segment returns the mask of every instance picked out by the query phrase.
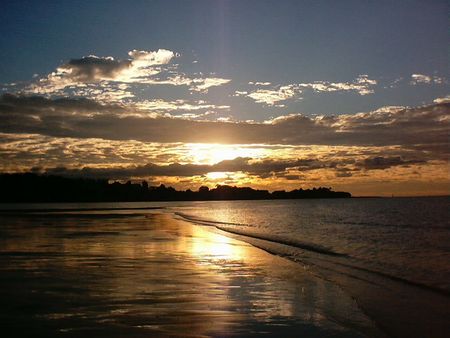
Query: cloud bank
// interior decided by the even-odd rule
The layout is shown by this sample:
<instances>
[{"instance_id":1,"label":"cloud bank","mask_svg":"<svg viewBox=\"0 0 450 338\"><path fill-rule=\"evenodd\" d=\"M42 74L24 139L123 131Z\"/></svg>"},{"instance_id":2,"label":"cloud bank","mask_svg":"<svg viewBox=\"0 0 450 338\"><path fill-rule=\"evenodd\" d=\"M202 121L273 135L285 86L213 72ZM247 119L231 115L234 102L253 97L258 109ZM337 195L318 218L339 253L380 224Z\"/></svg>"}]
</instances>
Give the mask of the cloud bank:
<instances>
[{"instance_id":1,"label":"cloud bank","mask_svg":"<svg viewBox=\"0 0 450 338\"><path fill-rule=\"evenodd\" d=\"M240 122L200 121L176 118L155 114L149 115L138 109L115 104L103 104L87 99L74 99L70 98L52 99L36 96L21 96L6 94L0 97L0 116L2 120L0 132L7 133L21 133L38 134L59 137L88 138L100 138L110 140L133 140L164 143L177 142L200 143L278 144L293 145L341 145L378 146L399 145L407 147L421 147L431 151L442 150L448 142L450 113L450 103L437 103L427 106L412 108L389 107L371 112L346 115L309 117L299 114L294 114L259 123Z\"/></svg>"}]
</instances>

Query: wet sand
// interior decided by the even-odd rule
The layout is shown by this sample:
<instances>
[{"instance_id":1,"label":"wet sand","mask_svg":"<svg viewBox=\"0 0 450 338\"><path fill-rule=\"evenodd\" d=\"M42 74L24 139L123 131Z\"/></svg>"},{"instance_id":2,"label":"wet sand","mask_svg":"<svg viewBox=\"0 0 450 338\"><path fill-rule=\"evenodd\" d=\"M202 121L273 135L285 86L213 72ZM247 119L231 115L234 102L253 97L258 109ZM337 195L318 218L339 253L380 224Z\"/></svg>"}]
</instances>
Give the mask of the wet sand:
<instances>
[{"instance_id":1,"label":"wet sand","mask_svg":"<svg viewBox=\"0 0 450 338\"><path fill-rule=\"evenodd\" d=\"M110 216L93 214L25 217L4 217L0 233L0 317L3 337L257 337L296 337L300 336L339 337L384 336L362 312L354 300L334 284L315 277L300 265L270 254L245 243L174 218L170 215L154 213L130 216L119 214Z\"/></svg>"}]
</instances>

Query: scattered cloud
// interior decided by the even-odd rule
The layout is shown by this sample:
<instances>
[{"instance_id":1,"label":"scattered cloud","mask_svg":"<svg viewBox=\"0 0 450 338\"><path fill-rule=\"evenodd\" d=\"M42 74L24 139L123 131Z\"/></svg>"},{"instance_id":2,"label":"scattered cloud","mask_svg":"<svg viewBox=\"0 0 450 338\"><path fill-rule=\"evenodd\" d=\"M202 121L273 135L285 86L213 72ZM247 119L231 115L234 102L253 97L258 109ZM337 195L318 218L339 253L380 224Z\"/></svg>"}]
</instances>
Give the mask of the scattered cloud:
<instances>
[{"instance_id":1,"label":"scattered cloud","mask_svg":"<svg viewBox=\"0 0 450 338\"><path fill-rule=\"evenodd\" d=\"M111 56L105 57L100 57L93 55L86 56L79 59L72 59L68 62L60 66L53 72L46 77L40 79L29 87L25 89L26 92L38 94L46 94L58 92L68 87L110 81L126 83L135 83L133 82L145 83L147 79L161 72L162 68L160 66L168 64L176 55L174 52L160 48L157 52L132 50L127 54L132 58L125 60L117 60Z\"/></svg>"},{"instance_id":2,"label":"scattered cloud","mask_svg":"<svg viewBox=\"0 0 450 338\"><path fill-rule=\"evenodd\" d=\"M286 86L282 86L275 90L263 89L259 89L250 93L244 95L252 98L255 102L259 103L263 103L269 106L276 106L280 107L284 106L277 103L288 99L294 97L296 92L291 84ZM238 96L243 95L238 90L235 94Z\"/></svg>"},{"instance_id":3,"label":"scattered cloud","mask_svg":"<svg viewBox=\"0 0 450 338\"><path fill-rule=\"evenodd\" d=\"M427 84L442 84L446 82L444 78L436 76L432 76L421 74L412 74L410 84L414 85Z\"/></svg>"},{"instance_id":4,"label":"scattered cloud","mask_svg":"<svg viewBox=\"0 0 450 338\"><path fill-rule=\"evenodd\" d=\"M253 102L263 105L264 113L310 96L317 96L328 93L350 93L354 96L372 95L381 84L365 73L347 81L317 81L281 84L264 81L245 81L237 85L230 79L215 73L189 72L198 68L196 59L188 59L186 67L174 62L182 55L170 50L160 49L155 51L131 50L124 59L107 56L90 55L65 61L51 73L42 77L35 74L29 82L18 82L1 85L0 108L0 167L2 171L28 171L32 167L35 172L120 179L152 177L160 177L176 184L233 183L258 185L273 188L297 184L299 180L306 182L368 182L413 179L448 181L450 100L439 86L439 96L432 104L418 107L387 106L371 111L354 114L307 116L295 113L257 122L250 119L246 121L237 120L231 102L245 103L238 109L248 109L244 104ZM413 74L396 79L389 87L449 84L445 78L435 75ZM225 101L228 94L245 99ZM216 93L224 95L225 99L217 99ZM222 93L214 88L224 86Z\"/></svg>"},{"instance_id":5,"label":"scattered cloud","mask_svg":"<svg viewBox=\"0 0 450 338\"><path fill-rule=\"evenodd\" d=\"M447 96L439 98L434 99L433 102L438 104L445 103L449 103L450 101L450 95L447 95Z\"/></svg>"},{"instance_id":6,"label":"scattered cloud","mask_svg":"<svg viewBox=\"0 0 450 338\"><path fill-rule=\"evenodd\" d=\"M348 91L352 91L356 92L360 95L366 95L374 93L373 86L377 85L377 81L369 78L368 75L360 75L352 82L337 82L321 81L317 81L310 83L301 83L297 85L301 88L309 88L317 92L325 92Z\"/></svg>"},{"instance_id":7,"label":"scattered cloud","mask_svg":"<svg viewBox=\"0 0 450 338\"><path fill-rule=\"evenodd\" d=\"M374 93L373 87L377 85L377 81L373 79L370 79L368 75L362 74L357 77L353 82L342 82L316 81L308 83L301 83L278 86L272 86L272 88L266 88L272 84L269 82L249 82L248 84L254 87L264 87L253 90L244 91L240 90L234 91L234 96L245 96L251 98L257 103L262 103L269 106L284 107L284 105L279 103L294 98L298 100L302 99L301 95L304 91L309 89L316 93L331 92L345 92L352 91L357 93L360 95L366 95Z\"/></svg>"},{"instance_id":8,"label":"scattered cloud","mask_svg":"<svg viewBox=\"0 0 450 338\"><path fill-rule=\"evenodd\" d=\"M133 50L128 53L129 59L119 60L111 56L103 57L92 55L86 56L79 59L72 59L58 67L50 74L42 78L35 78L32 83L20 91L26 94L83 96L111 102L116 102L125 98L131 98L135 96L131 89L130 84L148 85L163 85L186 86L192 91L206 93L209 88L226 84L232 80L214 76L210 77L206 76L188 75L178 71L178 65L170 64L173 59L181 55L177 53L163 48L156 51Z\"/></svg>"},{"instance_id":9,"label":"scattered cloud","mask_svg":"<svg viewBox=\"0 0 450 338\"><path fill-rule=\"evenodd\" d=\"M263 86L268 86L272 84L269 82L261 82L257 81L255 82L251 81L247 83L250 85Z\"/></svg>"},{"instance_id":10,"label":"scattered cloud","mask_svg":"<svg viewBox=\"0 0 450 338\"><path fill-rule=\"evenodd\" d=\"M222 110L229 110L230 106L226 105L216 105L210 104L203 100L199 100L190 102L186 100L179 99L174 101L166 101L162 99L157 99L153 100L142 100L134 104L134 106L144 111L154 111L158 112L167 111L192 111L209 109Z\"/></svg>"},{"instance_id":11,"label":"scattered cloud","mask_svg":"<svg viewBox=\"0 0 450 338\"><path fill-rule=\"evenodd\" d=\"M210 77L212 78L195 78L191 80L189 84L190 86L190 90L202 92L206 92L209 88L223 85L228 83L232 80L228 79L214 77Z\"/></svg>"}]
</instances>

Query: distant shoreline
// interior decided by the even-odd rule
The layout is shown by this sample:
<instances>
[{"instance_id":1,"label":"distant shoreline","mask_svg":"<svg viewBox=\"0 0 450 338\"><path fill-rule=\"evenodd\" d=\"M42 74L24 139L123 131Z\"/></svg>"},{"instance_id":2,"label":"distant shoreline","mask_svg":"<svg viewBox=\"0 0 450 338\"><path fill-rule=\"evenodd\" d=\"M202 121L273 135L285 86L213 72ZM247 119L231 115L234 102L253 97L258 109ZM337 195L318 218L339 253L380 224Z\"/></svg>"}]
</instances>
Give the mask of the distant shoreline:
<instances>
[{"instance_id":1,"label":"distant shoreline","mask_svg":"<svg viewBox=\"0 0 450 338\"><path fill-rule=\"evenodd\" d=\"M408 195L404 196L398 195L399 196L393 195L395 196L353 196L350 198L357 199L364 199L381 198L385 199L396 198L425 198L450 197L450 195Z\"/></svg>"},{"instance_id":2,"label":"distant shoreline","mask_svg":"<svg viewBox=\"0 0 450 338\"><path fill-rule=\"evenodd\" d=\"M200 201L235 200L267 200L300 199L345 198L350 198L351 194L347 192L334 191L330 188L323 187L308 189L295 189L291 191L282 190L270 192L266 190L260 190L249 187L240 187L225 185L219 185L211 189L205 186L200 187L198 191L187 190L180 191L162 184L158 186L149 186L147 182L135 183L129 181L125 183L116 182L110 183L108 179L72 178L60 176L49 176L30 173L22 174L0 174L0 186L2 190L0 197L0 203L70 203L93 202L152 202L175 201Z\"/></svg>"}]
</instances>

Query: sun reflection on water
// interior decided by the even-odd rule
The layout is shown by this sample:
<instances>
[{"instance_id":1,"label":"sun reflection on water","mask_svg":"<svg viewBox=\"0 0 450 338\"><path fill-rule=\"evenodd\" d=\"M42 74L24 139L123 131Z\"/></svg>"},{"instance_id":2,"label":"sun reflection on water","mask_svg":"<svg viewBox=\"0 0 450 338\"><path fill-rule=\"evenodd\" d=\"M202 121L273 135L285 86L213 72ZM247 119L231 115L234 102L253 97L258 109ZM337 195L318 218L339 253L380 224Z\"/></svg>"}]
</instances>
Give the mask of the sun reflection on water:
<instances>
[{"instance_id":1,"label":"sun reflection on water","mask_svg":"<svg viewBox=\"0 0 450 338\"><path fill-rule=\"evenodd\" d=\"M199 258L203 262L213 263L221 262L222 264L226 261L232 262L245 260L245 249L230 238L212 232L208 232L197 228L193 228L194 233L191 250L193 256Z\"/></svg>"}]
</instances>

